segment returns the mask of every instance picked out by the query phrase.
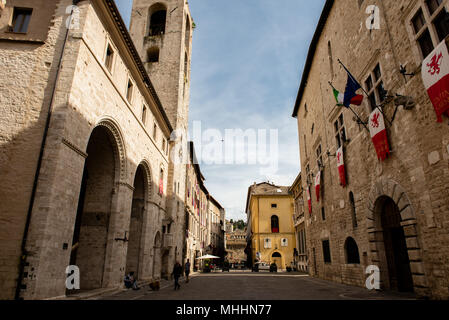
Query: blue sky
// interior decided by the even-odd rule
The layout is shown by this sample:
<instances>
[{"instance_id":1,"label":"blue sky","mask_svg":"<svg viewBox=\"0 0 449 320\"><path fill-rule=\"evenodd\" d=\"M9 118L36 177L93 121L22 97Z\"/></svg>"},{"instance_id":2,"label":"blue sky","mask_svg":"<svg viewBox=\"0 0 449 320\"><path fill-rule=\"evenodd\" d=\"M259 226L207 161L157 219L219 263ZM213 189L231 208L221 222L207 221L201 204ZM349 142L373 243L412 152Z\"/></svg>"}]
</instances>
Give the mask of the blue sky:
<instances>
[{"instance_id":1,"label":"blue sky","mask_svg":"<svg viewBox=\"0 0 449 320\"><path fill-rule=\"evenodd\" d=\"M189 122L201 120L203 130L210 128L218 129L224 134L224 129L277 129L279 136L279 169L277 173L269 176L260 175L258 165L211 165L201 164L201 169L206 179L205 184L211 194L225 207L227 219L246 219L245 210L247 190L252 183L269 180L278 185L289 185L293 182L300 170L299 149L296 119L291 117L309 45L311 40L324 4L324 0L230 0L222 1L190 0L189 5L196 27L193 35L191 77L191 90ZM129 22L132 0L116 0L125 22Z\"/></svg>"}]
</instances>

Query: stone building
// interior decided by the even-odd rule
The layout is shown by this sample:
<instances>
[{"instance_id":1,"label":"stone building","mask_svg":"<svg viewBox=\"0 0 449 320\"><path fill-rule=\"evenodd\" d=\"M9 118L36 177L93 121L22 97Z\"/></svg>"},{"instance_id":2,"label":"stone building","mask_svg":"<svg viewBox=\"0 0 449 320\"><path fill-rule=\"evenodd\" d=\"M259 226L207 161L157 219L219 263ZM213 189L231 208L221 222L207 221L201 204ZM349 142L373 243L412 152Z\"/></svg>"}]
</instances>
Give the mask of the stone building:
<instances>
[{"instance_id":1,"label":"stone building","mask_svg":"<svg viewBox=\"0 0 449 320\"><path fill-rule=\"evenodd\" d=\"M265 182L249 186L246 205L247 221L247 247L244 249L248 259L247 262L250 267L256 262L276 263L279 269L286 269L294 260L293 256L296 245L294 228L293 223L293 197L289 192L287 187L281 187Z\"/></svg>"},{"instance_id":2,"label":"stone building","mask_svg":"<svg viewBox=\"0 0 449 320\"><path fill-rule=\"evenodd\" d=\"M185 53L190 60L191 26L187 4L183 1L164 1L164 5L171 13L177 5L177 12L158 25L171 31L167 37L160 33L154 36L168 46L160 49L160 67L174 70L177 65L180 71L162 79L155 73L149 77L150 63L140 58L143 54L140 42L151 36L146 26L129 34L113 0L56 1L42 0L8 0L0 18L0 74L3 78L0 84L0 174L3 183L0 192L1 215L0 236L0 299L20 298L31 299L58 297L72 293L66 290L66 266L78 265L82 290L122 287L124 273L134 271L140 280L159 279L182 254L183 245L185 169L169 155L182 155L174 141L185 139L182 133L187 123L188 93L179 94L180 87L188 89L188 75L185 71ZM149 15L154 1L135 1L133 20L137 6L145 6ZM180 103L172 103L167 96L179 97ZM132 27L141 22L133 21Z\"/></svg>"},{"instance_id":3,"label":"stone building","mask_svg":"<svg viewBox=\"0 0 449 320\"><path fill-rule=\"evenodd\" d=\"M201 234L200 227L201 223L200 214L200 190L199 185L204 183L205 178L202 174L197 160L195 154L194 146L193 142L189 142L189 161L186 167L186 177L185 208L185 213L186 255L184 263L189 259L193 268L197 269L199 266L199 261L195 260L203 254L203 249L201 245Z\"/></svg>"},{"instance_id":4,"label":"stone building","mask_svg":"<svg viewBox=\"0 0 449 320\"><path fill-rule=\"evenodd\" d=\"M167 169L168 177L167 202L167 214L163 222L166 227L171 226L171 232L173 239L173 245L169 251L165 253L167 258L164 262L164 270L171 270L175 261L182 261L183 255L182 250L184 246L184 221L185 213L183 192L186 188L185 164L188 158L186 149L187 141L188 119L190 88L190 73L193 24L187 0L134 0L130 26L130 34L141 60L152 81L174 130L171 135L170 140L174 149L171 155L172 159Z\"/></svg>"},{"instance_id":5,"label":"stone building","mask_svg":"<svg viewBox=\"0 0 449 320\"><path fill-rule=\"evenodd\" d=\"M224 236L224 227L222 213L224 213L224 208L220 204L213 196L209 194L208 197L208 212L207 216L208 236L208 248L210 254L224 258L225 245Z\"/></svg>"},{"instance_id":6,"label":"stone building","mask_svg":"<svg viewBox=\"0 0 449 320\"><path fill-rule=\"evenodd\" d=\"M246 264L247 258L245 253L246 241L246 236L247 230L238 229L230 232L226 232L225 236L226 238L226 253L227 251L226 260L231 264Z\"/></svg>"},{"instance_id":7,"label":"stone building","mask_svg":"<svg viewBox=\"0 0 449 320\"><path fill-rule=\"evenodd\" d=\"M212 195L211 196L204 184L205 179L201 172L196 156L193 142L189 142L189 161L186 168L186 172L187 180L185 197L185 222L186 248L184 262L189 259L194 269L199 269L200 263L197 258L206 254L216 255L222 257L224 256L224 240L221 230L221 214L224 213L224 209Z\"/></svg>"},{"instance_id":8,"label":"stone building","mask_svg":"<svg viewBox=\"0 0 449 320\"><path fill-rule=\"evenodd\" d=\"M368 265L377 265L380 270L381 288L415 292L420 296L449 299L449 167L449 129L447 116L439 123L422 81L421 66L423 60L448 34L448 1L417 0L357 1L327 0L309 50L293 114L297 116L306 220L307 248L309 259L309 272L313 276L344 283L365 286L365 270ZM351 110L337 105L329 81L339 90L343 92L348 77L338 60L345 64L367 93L361 106L351 106L364 123L377 106L383 111L391 154L383 161L378 160L370 135L361 122L357 122ZM341 186L335 154L341 146L344 151L344 162L347 183L345 187ZM308 209L306 193L314 186L314 179L321 170L320 201L313 192L311 199L311 214Z\"/></svg>"},{"instance_id":9,"label":"stone building","mask_svg":"<svg viewBox=\"0 0 449 320\"><path fill-rule=\"evenodd\" d=\"M304 207L303 190L301 176L300 172L291 187L289 188L289 192L293 195L294 201L294 207L293 220L295 231L296 248L297 248L294 252L294 262L296 267L298 271L308 272L308 261L306 239L305 216Z\"/></svg>"}]
</instances>

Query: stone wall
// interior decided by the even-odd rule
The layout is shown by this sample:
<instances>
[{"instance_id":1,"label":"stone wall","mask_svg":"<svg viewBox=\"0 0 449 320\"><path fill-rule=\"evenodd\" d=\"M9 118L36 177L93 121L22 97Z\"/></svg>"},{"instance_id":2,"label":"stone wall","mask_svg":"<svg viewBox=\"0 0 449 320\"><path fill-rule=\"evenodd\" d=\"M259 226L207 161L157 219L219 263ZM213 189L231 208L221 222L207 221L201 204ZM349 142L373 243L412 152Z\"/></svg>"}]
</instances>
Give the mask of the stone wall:
<instances>
[{"instance_id":1,"label":"stone wall","mask_svg":"<svg viewBox=\"0 0 449 320\"><path fill-rule=\"evenodd\" d=\"M448 136L447 118L441 123L437 123L435 113L423 86L420 74L421 55L413 36L410 20L424 1L385 1L377 3L380 11L380 29L369 30L365 27L367 3L335 1L320 37L298 113L298 119L303 187L307 188L306 169L309 164L313 210L310 216L305 208L310 268L313 276L364 286L364 268L348 268L345 264L344 240L349 236L356 240L361 260L360 267L372 264L380 265L382 275L389 273L378 245L383 241L376 235L383 231L376 222L379 218L378 200L384 197L393 199L401 212L402 221L412 273L414 289L419 295L440 298L448 298L448 270L447 263L449 238L448 225L449 200ZM362 85L376 66L380 63L383 85L390 95L400 94L413 97L416 104L412 111L399 107L392 125L386 124L392 154L383 162L378 161L369 133L354 121L351 110L336 106L329 80L340 91L344 91L347 75L339 63L339 58ZM345 188L340 186L335 154L337 147L334 124L342 112L348 141L345 145L345 162L348 184ZM321 202L316 201L312 175L318 172L316 149L321 145L323 161ZM330 239L331 263L323 263L321 242L325 239ZM352 106L363 120L367 119L370 111L367 97L361 107ZM388 120L392 119L396 106L391 102L383 107ZM401 64L417 75L404 77L399 71ZM349 195L351 191L354 195L356 227L353 223L353 213ZM313 249L316 253L316 264L314 266ZM388 286L384 275L383 286ZM307 201L304 194L304 203L307 208ZM321 218L324 207L325 219ZM325 155L328 150L331 156Z\"/></svg>"},{"instance_id":2,"label":"stone wall","mask_svg":"<svg viewBox=\"0 0 449 320\"><path fill-rule=\"evenodd\" d=\"M139 164L143 171L145 195L142 216L139 279L160 278L160 254L161 240L160 231L166 208L168 155L162 144L162 139L169 139L170 132L127 49L103 1L84 1L80 3L80 29L69 32L61 64L61 69L55 91L52 107L52 114L41 167L26 245L27 255L21 297L29 299L47 298L65 295L65 270L71 260L71 251L85 164L88 172L84 209L82 213L79 251L82 290L94 287L120 287L126 270L128 242L134 229L131 225L133 201L136 197L135 175ZM13 298L19 254L29 196L46 113L51 95L50 75L55 73L61 46L58 41L64 40L66 28L62 24L66 17L65 10L70 1L61 2L56 11L54 23L49 32L49 42L40 48L14 43L5 45L0 54L6 63L2 63L2 74L9 73L9 80L5 80L1 99L10 99L1 105L21 112L10 112L13 118L4 120L6 130L2 134L4 149L1 165L10 173L1 176L13 181L21 178L20 183L11 183L9 188L2 188L2 197L8 197L8 216L16 218L7 224L8 234L2 230L2 238L17 233L16 240L7 245L2 241L2 266L2 293L5 298ZM104 60L108 44L114 48L115 54L111 72L106 68ZM164 194L158 195L159 171L164 168ZM134 82L133 100L128 101L126 91L129 78ZM148 105L149 112L146 126L142 120L142 104ZM19 87L12 91L15 83L23 83L23 94L18 94ZM26 57L34 68L20 60L20 55ZM24 150L14 159L12 150ZM153 140L153 122L158 133ZM28 81L19 81L29 72ZM102 246L102 252L94 253Z\"/></svg>"},{"instance_id":3,"label":"stone wall","mask_svg":"<svg viewBox=\"0 0 449 320\"><path fill-rule=\"evenodd\" d=\"M60 1L57 8L53 5L36 8L51 17L51 26L46 26L45 42L23 42L19 43L12 40L0 39L0 103L2 110L0 117L0 175L2 179L2 186L0 190L0 215L2 222L0 226L0 289L0 299L12 299L16 288L21 250L21 246L39 154L59 61L66 30L62 25L65 20L65 7L71 1ZM7 9L1 13L0 28L5 29L12 9Z\"/></svg>"}]
</instances>

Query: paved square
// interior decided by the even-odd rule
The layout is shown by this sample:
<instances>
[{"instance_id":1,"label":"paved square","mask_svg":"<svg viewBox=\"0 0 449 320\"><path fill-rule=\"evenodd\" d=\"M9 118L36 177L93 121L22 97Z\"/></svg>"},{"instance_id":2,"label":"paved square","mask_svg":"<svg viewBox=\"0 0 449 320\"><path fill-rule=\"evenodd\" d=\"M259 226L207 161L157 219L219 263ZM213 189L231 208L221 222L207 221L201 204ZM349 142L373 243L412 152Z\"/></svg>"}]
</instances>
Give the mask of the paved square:
<instances>
[{"instance_id":1,"label":"paved square","mask_svg":"<svg viewBox=\"0 0 449 320\"><path fill-rule=\"evenodd\" d=\"M383 292L369 291L364 288L350 286L314 278L298 273L275 273L261 272L257 273L245 272L225 272L193 275L189 283L185 283L184 278L181 282L181 289L175 292L173 282L165 281L161 286L161 290L157 292L152 291L146 286L136 291L130 290L111 295L106 295L95 299L120 300L391 300L414 299L414 295L391 292Z\"/></svg>"}]
</instances>

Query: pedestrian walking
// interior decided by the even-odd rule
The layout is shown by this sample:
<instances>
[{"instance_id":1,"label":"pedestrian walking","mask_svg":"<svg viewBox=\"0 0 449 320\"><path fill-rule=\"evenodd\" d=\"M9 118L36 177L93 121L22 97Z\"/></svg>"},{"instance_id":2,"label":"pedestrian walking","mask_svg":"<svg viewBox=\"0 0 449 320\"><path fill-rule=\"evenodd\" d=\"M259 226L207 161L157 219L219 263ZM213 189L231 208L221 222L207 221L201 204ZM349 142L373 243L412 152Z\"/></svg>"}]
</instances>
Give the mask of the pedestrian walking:
<instances>
[{"instance_id":1,"label":"pedestrian walking","mask_svg":"<svg viewBox=\"0 0 449 320\"><path fill-rule=\"evenodd\" d=\"M190 265L191 267L190 262L188 258L187 261L185 265L185 269L186 283L190 282L189 281L190 267Z\"/></svg>"},{"instance_id":2,"label":"pedestrian walking","mask_svg":"<svg viewBox=\"0 0 449 320\"><path fill-rule=\"evenodd\" d=\"M172 275L174 276L175 284L174 290L176 290L180 289L179 280L179 279L182 274L182 267L179 262L176 262L173 268L173 270Z\"/></svg>"}]
</instances>

